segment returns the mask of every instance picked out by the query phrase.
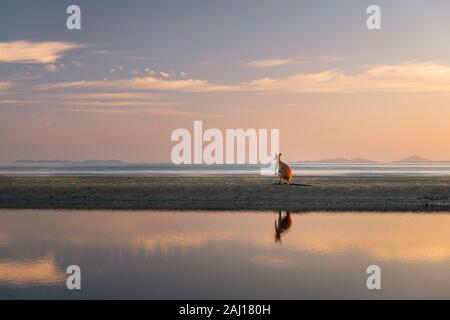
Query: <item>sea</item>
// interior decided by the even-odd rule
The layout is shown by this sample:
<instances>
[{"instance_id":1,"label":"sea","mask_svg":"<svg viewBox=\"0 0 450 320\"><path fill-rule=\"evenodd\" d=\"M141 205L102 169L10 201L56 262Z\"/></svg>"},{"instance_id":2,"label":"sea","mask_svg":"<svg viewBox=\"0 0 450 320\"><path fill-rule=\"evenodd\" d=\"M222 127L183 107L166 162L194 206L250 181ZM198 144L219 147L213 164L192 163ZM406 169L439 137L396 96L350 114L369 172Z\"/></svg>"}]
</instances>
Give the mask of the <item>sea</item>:
<instances>
[{"instance_id":1,"label":"sea","mask_svg":"<svg viewBox=\"0 0 450 320\"><path fill-rule=\"evenodd\" d=\"M263 171L270 174L271 170L268 166L256 165L186 165L164 164L118 163L112 164L58 163L12 163L8 164L0 164L0 176L134 176L138 177L167 176L218 176L261 175ZM294 176L315 177L337 176L352 177L381 177L385 176L410 177L450 176L450 163L353 163L349 164L335 163L290 163L294 172Z\"/></svg>"}]
</instances>

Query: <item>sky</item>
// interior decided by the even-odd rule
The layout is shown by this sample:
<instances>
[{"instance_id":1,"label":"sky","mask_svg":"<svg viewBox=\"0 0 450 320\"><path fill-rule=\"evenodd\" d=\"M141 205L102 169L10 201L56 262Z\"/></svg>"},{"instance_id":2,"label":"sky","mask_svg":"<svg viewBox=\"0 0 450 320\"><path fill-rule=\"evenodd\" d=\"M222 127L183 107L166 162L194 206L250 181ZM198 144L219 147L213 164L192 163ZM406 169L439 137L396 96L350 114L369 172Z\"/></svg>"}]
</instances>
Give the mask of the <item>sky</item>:
<instances>
[{"instance_id":1,"label":"sky","mask_svg":"<svg viewBox=\"0 0 450 320\"><path fill-rule=\"evenodd\" d=\"M450 42L447 37L450 26L450 1L366 1L362 0L322 1L215 0L207 1L121 1L1 0L0 5L0 163L23 159L116 159L133 162L170 162L171 150L175 143L169 139L176 128L193 129L193 120L202 120L204 128L231 128L280 129L280 149L287 161L362 157L379 161L391 161L417 154L433 160L450 160ZM75 3L81 8L81 30L68 30L66 8ZM366 25L368 5L377 4L381 10L381 30L369 30Z\"/></svg>"}]
</instances>

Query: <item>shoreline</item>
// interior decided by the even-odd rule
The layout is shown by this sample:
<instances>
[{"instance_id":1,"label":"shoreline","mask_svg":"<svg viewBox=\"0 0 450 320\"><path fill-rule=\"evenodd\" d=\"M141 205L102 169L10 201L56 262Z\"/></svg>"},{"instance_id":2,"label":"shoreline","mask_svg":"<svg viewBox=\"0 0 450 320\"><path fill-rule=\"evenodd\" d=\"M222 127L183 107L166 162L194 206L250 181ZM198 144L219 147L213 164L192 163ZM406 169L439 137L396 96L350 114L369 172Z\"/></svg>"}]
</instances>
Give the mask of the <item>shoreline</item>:
<instances>
[{"instance_id":1,"label":"shoreline","mask_svg":"<svg viewBox=\"0 0 450 320\"><path fill-rule=\"evenodd\" d=\"M248 176L242 177L128 177L94 176L12 177L0 176L0 208L7 209L82 209L159 210L262 211L287 210L295 212L308 211L394 211L429 212L450 211L450 177L297 177L292 185L278 185L275 177Z\"/></svg>"}]
</instances>

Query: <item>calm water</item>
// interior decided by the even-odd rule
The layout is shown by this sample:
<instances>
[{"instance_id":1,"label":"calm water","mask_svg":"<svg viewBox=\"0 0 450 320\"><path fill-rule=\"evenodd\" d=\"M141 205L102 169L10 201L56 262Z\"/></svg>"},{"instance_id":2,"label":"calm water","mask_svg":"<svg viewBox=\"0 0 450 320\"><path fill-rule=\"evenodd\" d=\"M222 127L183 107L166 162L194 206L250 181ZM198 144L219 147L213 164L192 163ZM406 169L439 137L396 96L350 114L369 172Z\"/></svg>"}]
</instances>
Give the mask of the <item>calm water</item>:
<instances>
[{"instance_id":1,"label":"calm water","mask_svg":"<svg viewBox=\"0 0 450 320\"><path fill-rule=\"evenodd\" d=\"M44 164L0 164L0 175L10 175L14 176L27 175L98 175L133 176L186 176L231 175L259 175L262 166L254 165L182 165L160 164L136 164L98 165ZM450 164L445 163L415 164L394 164L390 163L370 164L307 164L295 163L291 165L294 171L294 175L309 176L353 176L357 177L374 176L450 176Z\"/></svg>"},{"instance_id":2,"label":"calm water","mask_svg":"<svg viewBox=\"0 0 450 320\"><path fill-rule=\"evenodd\" d=\"M242 298L265 299L346 298L450 298L450 214L342 213L294 213L289 216L283 211L280 222L278 212L255 213L205 212L180 213L166 212L74 211L0 210L0 298L149 298L238 299ZM72 264L80 265L82 272L82 290L70 291L65 288L66 267ZM366 287L366 267L372 264L380 265L382 272L382 291L369 291Z\"/></svg>"}]
</instances>

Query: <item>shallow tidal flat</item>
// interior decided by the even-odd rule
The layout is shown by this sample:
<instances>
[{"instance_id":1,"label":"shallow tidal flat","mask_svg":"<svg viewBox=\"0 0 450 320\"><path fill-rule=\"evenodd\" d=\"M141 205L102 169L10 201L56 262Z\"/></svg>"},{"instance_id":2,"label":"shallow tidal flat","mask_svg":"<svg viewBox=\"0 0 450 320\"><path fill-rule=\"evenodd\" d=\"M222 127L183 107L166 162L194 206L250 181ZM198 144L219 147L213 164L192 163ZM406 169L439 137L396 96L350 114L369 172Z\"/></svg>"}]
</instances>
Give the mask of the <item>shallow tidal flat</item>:
<instances>
[{"instance_id":1,"label":"shallow tidal flat","mask_svg":"<svg viewBox=\"0 0 450 320\"><path fill-rule=\"evenodd\" d=\"M126 177L63 177L0 177L0 208L120 209L203 210L276 210L309 211L450 211L450 177L385 177L356 178L346 177L313 177L297 179L293 185L277 185L277 178L269 177Z\"/></svg>"}]
</instances>

